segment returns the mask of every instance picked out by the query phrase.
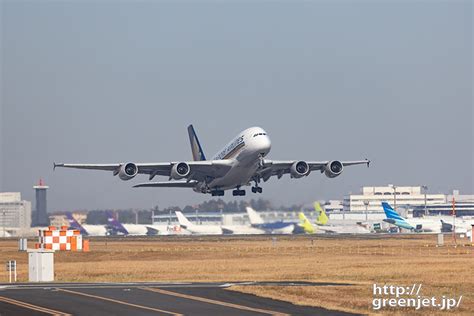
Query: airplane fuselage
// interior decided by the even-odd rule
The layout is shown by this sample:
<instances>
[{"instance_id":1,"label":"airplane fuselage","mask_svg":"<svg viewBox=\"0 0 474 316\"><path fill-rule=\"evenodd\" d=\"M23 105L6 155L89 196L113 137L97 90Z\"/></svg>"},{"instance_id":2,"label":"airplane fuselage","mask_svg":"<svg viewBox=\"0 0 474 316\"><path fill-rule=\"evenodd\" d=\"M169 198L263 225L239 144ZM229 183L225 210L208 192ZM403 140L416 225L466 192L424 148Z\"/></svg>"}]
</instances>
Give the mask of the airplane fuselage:
<instances>
[{"instance_id":1,"label":"airplane fuselage","mask_svg":"<svg viewBox=\"0 0 474 316\"><path fill-rule=\"evenodd\" d=\"M217 189L221 190L232 189L241 186L247 185L252 179L259 166L260 160L269 153L271 148L271 142L266 132L261 127L253 127L243 131L212 158L214 160L228 159L233 161L231 169L222 177L214 179L206 185L211 189ZM200 192L204 191L206 183L201 183L196 186L195 191Z\"/></svg>"}]
</instances>

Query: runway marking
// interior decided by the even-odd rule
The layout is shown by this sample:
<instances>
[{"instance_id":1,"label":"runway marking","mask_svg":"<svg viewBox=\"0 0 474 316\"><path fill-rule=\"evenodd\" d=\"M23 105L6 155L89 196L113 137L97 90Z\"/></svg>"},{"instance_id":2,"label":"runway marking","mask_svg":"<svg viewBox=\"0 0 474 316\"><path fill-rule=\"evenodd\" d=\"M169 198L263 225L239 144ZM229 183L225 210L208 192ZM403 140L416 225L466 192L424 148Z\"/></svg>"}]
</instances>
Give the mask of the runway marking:
<instances>
[{"instance_id":1,"label":"runway marking","mask_svg":"<svg viewBox=\"0 0 474 316\"><path fill-rule=\"evenodd\" d=\"M24 302L1 296L0 297L0 301L29 309L39 311L48 314L58 316L70 316L71 314L66 313L39 306Z\"/></svg>"},{"instance_id":2,"label":"runway marking","mask_svg":"<svg viewBox=\"0 0 474 316\"><path fill-rule=\"evenodd\" d=\"M181 314L150 307L135 304L109 298L90 294L59 288L56 289L59 291L65 292L69 293L98 299L116 303L129 306L135 307L141 309L149 310L177 316L184 316Z\"/></svg>"},{"instance_id":3,"label":"runway marking","mask_svg":"<svg viewBox=\"0 0 474 316\"><path fill-rule=\"evenodd\" d=\"M281 316L289 316L291 315L275 311L260 309L232 303L210 299L202 297L185 294L169 291L157 288L147 287L140 287L139 289L150 291L162 294L167 295L184 298L197 301L223 306L244 310L256 312L270 315Z\"/></svg>"}]
</instances>

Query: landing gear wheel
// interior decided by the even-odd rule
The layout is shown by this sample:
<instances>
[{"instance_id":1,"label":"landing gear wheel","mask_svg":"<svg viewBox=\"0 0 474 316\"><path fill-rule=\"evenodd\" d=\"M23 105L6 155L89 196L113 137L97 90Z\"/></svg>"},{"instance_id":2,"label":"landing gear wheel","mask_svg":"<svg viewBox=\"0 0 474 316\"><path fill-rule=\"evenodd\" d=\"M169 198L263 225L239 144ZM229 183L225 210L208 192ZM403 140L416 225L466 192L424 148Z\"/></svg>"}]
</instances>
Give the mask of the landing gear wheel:
<instances>
[{"instance_id":1,"label":"landing gear wheel","mask_svg":"<svg viewBox=\"0 0 474 316\"><path fill-rule=\"evenodd\" d=\"M253 187L251 189L253 193L262 193L263 191L264 190L260 187L257 186Z\"/></svg>"},{"instance_id":2,"label":"landing gear wheel","mask_svg":"<svg viewBox=\"0 0 474 316\"><path fill-rule=\"evenodd\" d=\"M237 189L233 191L233 196L245 196L246 192L245 190L243 190Z\"/></svg>"}]
</instances>

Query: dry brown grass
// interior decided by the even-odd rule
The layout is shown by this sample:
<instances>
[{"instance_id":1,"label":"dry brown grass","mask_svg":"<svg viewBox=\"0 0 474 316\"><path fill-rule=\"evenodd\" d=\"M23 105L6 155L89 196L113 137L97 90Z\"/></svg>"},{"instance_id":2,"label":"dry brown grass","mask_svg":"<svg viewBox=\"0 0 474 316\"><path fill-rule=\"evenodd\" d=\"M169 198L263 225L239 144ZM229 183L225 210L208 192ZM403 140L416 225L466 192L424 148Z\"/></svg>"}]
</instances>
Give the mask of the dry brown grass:
<instances>
[{"instance_id":1,"label":"dry brown grass","mask_svg":"<svg viewBox=\"0 0 474 316\"><path fill-rule=\"evenodd\" d=\"M381 239L347 239L307 236L278 237L278 241L273 245L271 237L238 238L220 237L198 238L194 237L172 238L127 238L123 239L103 238L91 239L91 253L70 253L64 252L55 254L55 266L56 280L67 282L152 281L302 281L349 283L355 284L347 287L341 286L317 287L236 286L231 289L289 301L297 304L319 306L334 309L367 313L373 313L370 307L372 283L408 286L414 283L423 283L422 292L423 296L464 296L460 309L455 312L468 314L474 310L473 248L469 246L464 247L435 247L436 236L398 237L388 236ZM17 251L16 240L0 241L0 260L17 259L20 281L27 281L27 255ZM7 273L2 269L0 280L7 280Z\"/></svg>"}]
</instances>

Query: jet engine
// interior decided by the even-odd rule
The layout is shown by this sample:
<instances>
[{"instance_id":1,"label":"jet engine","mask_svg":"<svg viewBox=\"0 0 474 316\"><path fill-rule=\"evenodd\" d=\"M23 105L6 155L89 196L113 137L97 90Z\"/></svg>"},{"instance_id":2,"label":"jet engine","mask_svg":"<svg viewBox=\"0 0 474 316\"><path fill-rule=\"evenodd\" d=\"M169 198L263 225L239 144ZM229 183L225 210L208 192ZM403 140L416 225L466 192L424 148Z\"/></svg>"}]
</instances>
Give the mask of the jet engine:
<instances>
[{"instance_id":1,"label":"jet engine","mask_svg":"<svg viewBox=\"0 0 474 316\"><path fill-rule=\"evenodd\" d=\"M134 178L138 173L138 167L133 163L126 163L121 165L119 170L118 175L120 179L125 181Z\"/></svg>"},{"instance_id":2,"label":"jet engine","mask_svg":"<svg viewBox=\"0 0 474 316\"><path fill-rule=\"evenodd\" d=\"M338 176L342 173L343 169L343 164L339 161L335 160L328 163L325 168L325 175L329 178L334 178Z\"/></svg>"},{"instance_id":3,"label":"jet engine","mask_svg":"<svg viewBox=\"0 0 474 316\"><path fill-rule=\"evenodd\" d=\"M171 174L170 175L172 179L178 180L184 178L188 176L190 172L190 167L187 163L183 162L179 162L181 163L174 164L171 170Z\"/></svg>"},{"instance_id":4,"label":"jet engine","mask_svg":"<svg viewBox=\"0 0 474 316\"><path fill-rule=\"evenodd\" d=\"M306 176L310 173L310 169L308 164L304 161L298 161L294 163L293 164L290 169L290 173L292 178L302 178L300 177Z\"/></svg>"}]
</instances>

